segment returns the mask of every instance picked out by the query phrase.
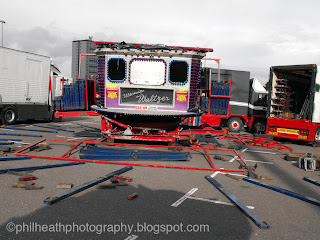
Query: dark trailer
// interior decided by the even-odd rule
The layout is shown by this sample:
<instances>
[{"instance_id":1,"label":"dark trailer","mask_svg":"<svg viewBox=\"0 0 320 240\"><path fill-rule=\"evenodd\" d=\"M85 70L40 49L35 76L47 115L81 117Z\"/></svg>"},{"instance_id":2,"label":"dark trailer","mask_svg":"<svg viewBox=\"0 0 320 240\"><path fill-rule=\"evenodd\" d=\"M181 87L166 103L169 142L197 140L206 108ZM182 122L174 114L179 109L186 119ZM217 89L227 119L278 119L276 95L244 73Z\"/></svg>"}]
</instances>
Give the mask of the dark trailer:
<instances>
[{"instance_id":1,"label":"dark trailer","mask_svg":"<svg viewBox=\"0 0 320 240\"><path fill-rule=\"evenodd\" d=\"M221 69L219 79L218 69L204 68L199 86L198 93L199 105L201 106L201 110L205 112L202 116L200 120L193 122L200 124L206 124L214 126L227 126L230 131L237 132L243 129L244 124L245 125L254 132L265 130L267 103L267 92L260 82L256 78L250 79L250 72L244 71Z\"/></svg>"}]
</instances>

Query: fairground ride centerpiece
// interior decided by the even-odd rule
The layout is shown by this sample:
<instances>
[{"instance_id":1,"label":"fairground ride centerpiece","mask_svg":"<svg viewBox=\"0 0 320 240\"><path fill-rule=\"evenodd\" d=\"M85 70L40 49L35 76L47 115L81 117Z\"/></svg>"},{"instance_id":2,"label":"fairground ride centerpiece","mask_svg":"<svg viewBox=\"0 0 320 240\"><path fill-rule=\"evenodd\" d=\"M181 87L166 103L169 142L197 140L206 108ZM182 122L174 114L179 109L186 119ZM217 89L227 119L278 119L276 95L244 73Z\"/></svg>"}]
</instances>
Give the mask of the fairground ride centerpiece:
<instances>
[{"instance_id":1,"label":"fairground ride centerpiece","mask_svg":"<svg viewBox=\"0 0 320 240\"><path fill-rule=\"evenodd\" d=\"M119 43L109 42L93 42L99 47L96 51L97 57L97 67L99 84L100 106L92 106L92 110L96 111L110 120L125 124L135 128L176 129L183 117L193 117L199 115L199 111L196 107L196 102L197 86L199 81L201 68L201 59L205 56L207 52L212 52L212 49L174 46L139 44L128 44L124 42Z\"/></svg>"}]
</instances>

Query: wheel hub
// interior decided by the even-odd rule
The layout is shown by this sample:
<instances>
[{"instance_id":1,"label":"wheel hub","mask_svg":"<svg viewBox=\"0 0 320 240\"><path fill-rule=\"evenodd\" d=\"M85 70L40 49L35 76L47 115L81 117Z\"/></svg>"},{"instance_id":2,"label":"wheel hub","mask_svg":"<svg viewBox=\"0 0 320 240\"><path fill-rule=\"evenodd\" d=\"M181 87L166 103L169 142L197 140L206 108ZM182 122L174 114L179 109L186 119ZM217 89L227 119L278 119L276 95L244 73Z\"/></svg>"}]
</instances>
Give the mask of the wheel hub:
<instances>
[{"instance_id":1,"label":"wheel hub","mask_svg":"<svg viewBox=\"0 0 320 240\"><path fill-rule=\"evenodd\" d=\"M14 113L11 111L7 111L5 115L5 120L9 122L13 121L14 117Z\"/></svg>"}]
</instances>

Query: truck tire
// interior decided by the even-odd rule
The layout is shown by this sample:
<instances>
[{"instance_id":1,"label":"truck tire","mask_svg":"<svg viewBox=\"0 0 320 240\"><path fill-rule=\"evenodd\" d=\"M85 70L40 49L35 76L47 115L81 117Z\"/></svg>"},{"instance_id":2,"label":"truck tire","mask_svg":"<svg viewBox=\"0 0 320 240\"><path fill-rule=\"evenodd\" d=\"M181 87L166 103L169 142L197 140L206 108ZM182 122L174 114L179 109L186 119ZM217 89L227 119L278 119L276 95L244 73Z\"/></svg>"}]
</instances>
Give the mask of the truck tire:
<instances>
[{"instance_id":1,"label":"truck tire","mask_svg":"<svg viewBox=\"0 0 320 240\"><path fill-rule=\"evenodd\" d=\"M314 142L318 142L316 141L320 142L320 128L317 128L315 132L314 141Z\"/></svg>"},{"instance_id":2,"label":"truck tire","mask_svg":"<svg viewBox=\"0 0 320 240\"><path fill-rule=\"evenodd\" d=\"M237 117L232 117L228 120L227 125L227 126L230 132L241 132L239 131L243 130L243 123L241 119Z\"/></svg>"},{"instance_id":3,"label":"truck tire","mask_svg":"<svg viewBox=\"0 0 320 240\"><path fill-rule=\"evenodd\" d=\"M62 121L62 117L56 117L53 115L51 119L52 122L61 122Z\"/></svg>"},{"instance_id":4,"label":"truck tire","mask_svg":"<svg viewBox=\"0 0 320 240\"><path fill-rule=\"evenodd\" d=\"M61 122L62 121L62 117L58 117L58 118L55 117L53 121L56 122Z\"/></svg>"},{"instance_id":5,"label":"truck tire","mask_svg":"<svg viewBox=\"0 0 320 240\"><path fill-rule=\"evenodd\" d=\"M16 122L18 118L18 112L16 108L14 107L8 106L10 107L8 107L3 110L3 114L4 120L6 125L12 125L16 124Z\"/></svg>"},{"instance_id":6,"label":"truck tire","mask_svg":"<svg viewBox=\"0 0 320 240\"><path fill-rule=\"evenodd\" d=\"M258 119L254 121L251 128L251 132L254 133L265 133L266 129L266 124L265 120L259 119Z\"/></svg>"}]
</instances>

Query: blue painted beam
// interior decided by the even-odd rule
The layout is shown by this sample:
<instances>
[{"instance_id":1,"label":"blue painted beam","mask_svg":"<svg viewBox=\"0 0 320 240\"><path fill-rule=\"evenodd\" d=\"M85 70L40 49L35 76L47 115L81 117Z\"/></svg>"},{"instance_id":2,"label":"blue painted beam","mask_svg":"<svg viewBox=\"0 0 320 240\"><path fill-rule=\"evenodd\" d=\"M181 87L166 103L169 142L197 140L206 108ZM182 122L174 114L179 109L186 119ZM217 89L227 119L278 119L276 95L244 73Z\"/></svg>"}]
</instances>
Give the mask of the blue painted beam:
<instances>
[{"instance_id":1,"label":"blue painted beam","mask_svg":"<svg viewBox=\"0 0 320 240\"><path fill-rule=\"evenodd\" d=\"M22 134L18 134L4 133L0 133L0 135L11 136L16 136L31 137L42 137L42 135L32 135Z\"/></svg>"},{"instance_id":2,"label":"blue painted beam","mask_svg":"<svg viewBox=\"0 0 320 240\"><path fill-rule=\"evenodd\" d=\"M16 156L14 157L0 157L0 161L4 161L19 160L24 160L31 159L31 157Z\"/></svg>"},{"instance_id":3,"label":"blue painted beam","mask_svg":"<svg viewBox=\"0 0 320 240\"><path fill-rule=\"evenodd\" d=\"M23 141L20 139L0 139L0 141Z\"/></svg>"},{"instance_id":4,"label":"blue painted beam","mask_svg":"<svg viewBox=\"0 0 320 240\"><path fill-rule=\"evenodd\" d=\"M87 151L86 149L82 149L81 152L82 153L94 155L107 154L107 153L118 154L139 154L144 155L142 154L155 155L164 155L181 156L190 155L190 153L188 152L182 152L162 151L157 151L143 150L123 149L104 148L94 147L88 146Z\"/></svg>"},{"instance_id":5,"label":"blue painted beam","mask_svg":"<svg viewBox=\"0 0 320 240\"><path fill-rule=\"evenodd\" d=\"M13 142L1 143L0 141L0 145L10 145L15 144Z\"/></svg>"},{"instance_id":6,"label":"blue painted beam","mask_svg":"<svg viewBox=\"0 0 320 240\"><path fill-rule=\"evenodd\" d=\"M210 176L205 176L206 179L214 186L224 195L237 206L243 211L243 213L247 215L259 228L264 229L269 229L270 227L268 224L251 210L243 203L231 193L226 189L218 182Z\"/></svg>"},{"instance_id":7,"label":"blue painted beam","mask_svg":"<svg viewBox=\"0 0 320 240\"><path fill-rule=\"evenodd\" d=\"M63 129L51 127L39 125L34 125L32 126L44 128L51 129L59 131L72 132L73 132L75 131Z\"/></svg>"},{"instance_id":8,"label":"blue painted beam","mask_svg":"<svg viewBox=\"0 0 320 240\"><path fill-rule=\"evenodd\" d=\"M115 171L106 175L92 180L88 182L84 183L69 190L63 193L58 194L52 197L49 197L44 200L44 203L50 205L55 203L59 201L69 197L75 194L85 190L94 186L102 182L106 181L111 178L115 175L120 175L134 168L132 166L128 166L121 169Z\"/></svg>"},{"instance_id":9,"label":"blue painted beam","mask_svg":"<svg viewBox=\"0 0 320 240\"><path fill-rule=\"evenodd\" d=\"M112 160L116 161L131 160L137 161L144 160L157 161L155 160L164 161L186 161L188 160L188 156L175 156L155 155L137 155L133 154L117 155L110 154L108 155L80 155L81 160L82 159L99 160Z\"/></svg>"},{"instance_id":10,"label":"blue painted beam","mask_svg":"<svg viewBox=\"0 0 320 240\"><path fill-rule=\"evenodd\" d=\"M32 170L43 169L52 168L68 166L76 165L85 164L85 162L71 162L69 163L62 164L50 165L36 166L24 167L20 168L4 169L0 169L0 173L5 173L11 171L23 171Z\"/></svg>"},{"instance_id":11,"label":"blue painted beam","mask_svg":"<svg viewBox=\"0 0 320 240\"><path fill-rule=\"evenodd\" d=\"M18 128L4 127L4 129L17 130L28 131L41 132L52 133L56 133L58 132L54 131L40 130L32 129Z\"/></svg>"},{"instance_id":12,"label":"blue painted beam","mask_svg":"<svg viewBox=\"0 0 320 240\"><path fill-rule=\"evenodd\" d=\"M275 191L298 199L303 201L308 202L315 205L320 206L320 201L316 199L315 199L305 196L299 194L282 188L265 183L261 182L261 181L249 178L243 178L243 180L269 189Z\"/></svg>"},{"instance_id":13,"label":"blue painted beam","mask_svg":"<svg viewBox=\"0 0 320 240\"><path fill-rule=\"evenodd\" d=\"M308 182L312 183L318 186L320 186L320 182L316 180L306 177L305 177L302 179Z\"/></svg>"},{"instance_id":14,"label":"blue painted beam","mask_svg":"<svg viewBox=\"0 0 320 240\"><path fill-rule=\"evenodd\" d=\"M80 124L77 124L77 125L87 128L100 131L102 130L99 128L88 126Z\"/></svg>"}]
</instances>

